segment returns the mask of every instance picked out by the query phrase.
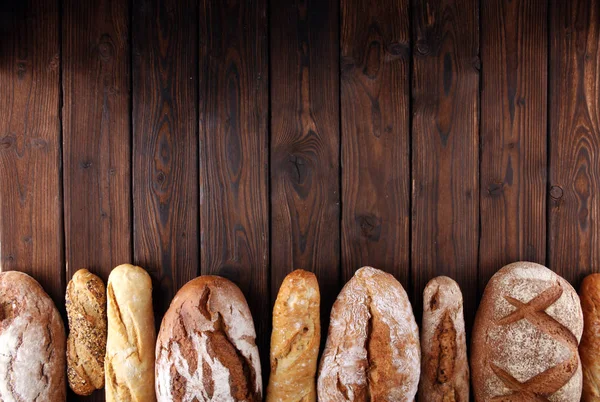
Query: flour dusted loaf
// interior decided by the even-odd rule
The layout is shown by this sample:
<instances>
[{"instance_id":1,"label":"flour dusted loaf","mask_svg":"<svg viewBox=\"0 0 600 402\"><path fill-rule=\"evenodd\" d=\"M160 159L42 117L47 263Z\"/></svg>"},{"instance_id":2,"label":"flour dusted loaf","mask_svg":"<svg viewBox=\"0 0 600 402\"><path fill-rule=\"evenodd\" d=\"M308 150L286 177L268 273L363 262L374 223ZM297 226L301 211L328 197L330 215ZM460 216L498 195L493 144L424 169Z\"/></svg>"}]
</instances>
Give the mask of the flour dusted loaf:
<instances>
[{"instance_id":1,"label":"flour dusted loaf","mask_svg":"<svg viewBox=\"0 0 600 402\"><path fill-rule=\"evenodd\" d=\"M74 274L67 287L66 298L66 307L69 324L69 333L67 341L67 376L70 387L77 395L88 395L97 389L104 388L104 359L106 348L107 326L106 303L106 290L102 279L85 269L80 269Z\"/></svg>"},{"instance_id":2,"label":"flour dusted loaf","mask_svg":"<svg viewBox=\"0 0 600 402\"><path fill-rule=\"evenodd\" d=\"M448 401L469 402L469 369L467 354L462 294L458 285L453 279L443 276L432 279L426 286L423 295L423 314L421 336L421 351L422 357L421 378L419 386L419 400L430 402L444 402Z\"/></svg>"},{"instance_id":3,"label":"flour dusted loaf","mask_svg":"<svg viewBox=\"0 0 600 402\"><path fill-rule=\"evenodd\" d=\"M578 295L568 282L544 266L528 262L517 262L504 267L493 276L485 289L475 321L472 340L471 368L476 401L534 401L571 402L580 400L582 388L582 371L577 348L583 329L583 316Z\"/></svg>"},{"instance_id":4,"label":"flour dusted loaf","mask_svg":"<svg viewBox=\"0 0 600 402\"><path fill-rule=\"evenodd\" d=\"M262 400L262 377L258 349L255 342L256 334L250 310L240 289L229 280L216 276L202 276L190 281L179 290L163 319L156 346L156 390L158 401L238 402L237 401L257 402Z\"/></svg>"},{"instance_id":5,"label":"flour dusted loaf","mask_svg":"<svg viewBox=\"0 0 600 402\"><path fill-rule=\"evenodd\" d=\"M329 331L324 353L321 359L318 382L318 393L319 401L335 402L340 401L367 401L392 402L413 401L417 391L420 369L420 351L418 330L409 300L400 283L391 275L371 267L363 267L357 271L351 280L345 285L333 306Z\"/></svg>"},{"instance_id":6,"label":"flour dusted loaf","mask_svg":"<svg viewBox=\"0 0 600 402\"><path fill-rule=\"evenodd\" d=\"M143 268L127 264L123 264L113 269L109 277L107 288L107 307L108 329L105 362L105 390L107 402L152 402L156 400L154 389L154 351L156 339L152 303L152 287L151 278Z\"/></svg>"},{"instance_id":7,"label":"flour dusted loaf","mask_svg":"<svg viewBox=\"0 0 600 402\"><path fill-rule=\"evenodd\" d=\"M595 402L600 401L600 274L591 274L584 279L580 288L580 297L584 320L584 328L579 349L579 354L581 359L583 372L583 386L582 401L587 402Z\"/></svg>"},{"instance_id":8,"label":"flour dusted loaf","mask_svg":"<svg viewBox=\"0 0 600 402\"><path fill-rule=\"evenodd\" d=\"M317 278L313 273L302 270L296 270L285 277L278 294L273 311L273 326L270 355L271 372L267 392L267 402L316 402L316 372L320 342L320 296Z\"/></svg>"},{"instance_id":9,"label":"flour dusted loaf","mask_svg":"<svg viewBox=\"0 0 600 402\"><path fill-rule=\"evenodd\" d=\"M66 398L65 355L66 338L64 326L59 313L52 301L35 279L21 272L10 271L0 273L0 401L7 402L35 401L54 402L64 402Z\"/></svg>"}]
</instances>

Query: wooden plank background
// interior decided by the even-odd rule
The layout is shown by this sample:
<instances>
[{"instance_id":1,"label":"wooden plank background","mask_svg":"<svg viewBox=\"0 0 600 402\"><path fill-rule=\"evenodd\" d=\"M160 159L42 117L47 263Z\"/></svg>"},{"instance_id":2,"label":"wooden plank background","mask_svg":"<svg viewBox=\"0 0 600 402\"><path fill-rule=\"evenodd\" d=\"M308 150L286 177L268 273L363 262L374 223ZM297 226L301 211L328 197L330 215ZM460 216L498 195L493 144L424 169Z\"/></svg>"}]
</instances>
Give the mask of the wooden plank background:
<instances>
[{"instance_id":1,"label":"wooden plank background","mask_svg":"<svg viewBox=\"0 0 600 402\"><path fill-rule=\"evenodd\" d=\"M219 274L235 281L244 291L254 315L266 375L271 311L282 278L295 267L315 271L321 283L324 323L338 291L358 267L371 264L394 274L406 288L420 318L422 289L430 278L442 274L455 278L464 290L467 325L472 324L479 297L491 275L505 263L521 259L544 263L578 287L583 275L600 270L600 109L600 0L379 0L129 0L32 0L1 2L0 13L0 270L22 270L38 279L64 313L65 285L76 270L85 266L106 279L114 266L128 261L144 266L153 277L157 326L176 291L198 274ZM83 400L103 401L99 393Z\"/></svg>"}]
</instances>

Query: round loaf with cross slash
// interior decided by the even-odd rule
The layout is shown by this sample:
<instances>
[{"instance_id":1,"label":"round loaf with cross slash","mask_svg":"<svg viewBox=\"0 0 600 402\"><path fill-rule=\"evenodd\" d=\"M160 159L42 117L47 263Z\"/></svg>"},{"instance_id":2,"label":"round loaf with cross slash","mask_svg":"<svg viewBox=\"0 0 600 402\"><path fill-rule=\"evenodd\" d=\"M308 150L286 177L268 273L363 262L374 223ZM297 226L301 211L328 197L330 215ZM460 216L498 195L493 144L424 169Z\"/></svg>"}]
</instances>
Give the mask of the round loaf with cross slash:
<instances>
[{"instance_id":1,"label":"round loaf with cross slash","mask_svg":"<svg viewBox=\"0 0 600 402\"><path fill-rule=\"evenodd\" d=\"M582 389L582 370L577 348L582 335L583 319L579 298L576 292L568 282L542 265L526 262L517 262L504 267L493 276L485 289L473 328L471 365L473 384L476 401L512 401L516 402L561 401L579 401Z\"/></svg>"}]
</instances>

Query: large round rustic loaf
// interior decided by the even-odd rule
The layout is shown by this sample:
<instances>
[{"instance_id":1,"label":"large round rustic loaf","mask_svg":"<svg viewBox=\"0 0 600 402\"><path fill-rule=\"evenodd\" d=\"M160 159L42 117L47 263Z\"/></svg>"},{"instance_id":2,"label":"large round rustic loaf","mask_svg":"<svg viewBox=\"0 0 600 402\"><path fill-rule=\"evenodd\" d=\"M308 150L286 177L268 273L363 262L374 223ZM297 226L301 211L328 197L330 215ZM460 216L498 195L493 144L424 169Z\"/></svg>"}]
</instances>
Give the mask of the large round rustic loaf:
<instances>
[{"instance_id":1,"label":"large round rustic loaf","mask_svg":"<svg viewBox=\"0 0 600 402\"><path fill-rule=\"evenodd\" d=\"M428 402L469 401L469 367L467 357L465 327L463 311L463 299L461 291L457 283L449 277L442 276L431 279L423 291L423 314L421 336L421 351L422 355L421 378L419 386L419 400Z\"/></svg>"},{"instance_id":2,"label":"large round rustic loaf","mask_svg":"<svg viewBox=\"0 0 600 402\"><path fill-rule=\"evenodd\" d=\"M409 300L401 284L391 275L371 267L363 267L357 271L351 280L345 285L333 306L328 336L319 371L318 386L318 397L320 401L335 402L358 401L375 401L392 402L413 401L417 391L420 369L420 350L418 329Z\"/></svg>"},{"instance_id":3,"label":"large round rustic loaf","mask_svg":"<svg viewBox=\"0 0 600 402\"><path fill-rule=\"evenodd\" d=\"M66 298L66 307L69 324L69 334L67 340L67 376L70 387L77 395L88 395L97 389L104 388L104 360L106 348L107 326L106 301L106 290L102 279L85 269L80 269L74 274L67 287Z\"/></svg>"},{"instance_id":4,"label":"large round rustic loaf","mask_svg":"<svg viewBox=\"0 0 600 402\"><path fill-rule=\"evenodd\" d=\"M29 401L62 402L66 401L65 355L66 339L64 326L59 313L49 296L33 278L21 272L10 271L0 273L0 401L7 402Z\"/></svg>"},{"instance_id":5,"label":"large round rustic loaf","mask_svg":"<svg viewBox=\"0 0 600 402\"><path fill-rule=\"evenodd\" d=\"M579 354L582 362L583 376L583 381L582 402L595 402L600 401L600 274L596 273L588 276L582 282L579 293L584 317L584 329L579 349Z\"/></svg>"},{"instance_id":6,"label":"large round rustic loaf","mask_svg":"<svg viewBox=\"0 0 600 402\"><path fill-rule=\"evenodd\" d=\"M156 348L156 392L158 401L188 401L257 402L262 400L262 381L259 354L255 341L256 335L252 317L247 303L241 290L229 280L216 276L202 276L190 281L179 290L163 319L159 333Z\"/></svg>"},{"instance_id":7,"label":"large round rustic loaf","mask_svg":"<svg viewBox=\"0 0 600 402\"><path fill-rule=\"evenodd\" d=\"M477 401L493 401L497 400L516 401L579 401L582 388L582 372L577 348L583 331L583 316L578 295L568 282L542 265L526 262L517 262L504 267L492 277L485 290L477 313L473 331L471 365L474 392Z\"/></svg>"},{"instance_id":8,"label":"large round rustic loaf","mask_svg":"<svg viewBox=\"0 0 600 402\"><path fill-rule=\"evenodd\" d=\"M155 402L154 381L154 351L156 335L154 321L152 298L152 284L150 276L143 268L127 264L123 264L113 269L109 277L107 287L107 321L108 325L105 361L105 393L107 402Z\"/></svg>"}]
</instances>

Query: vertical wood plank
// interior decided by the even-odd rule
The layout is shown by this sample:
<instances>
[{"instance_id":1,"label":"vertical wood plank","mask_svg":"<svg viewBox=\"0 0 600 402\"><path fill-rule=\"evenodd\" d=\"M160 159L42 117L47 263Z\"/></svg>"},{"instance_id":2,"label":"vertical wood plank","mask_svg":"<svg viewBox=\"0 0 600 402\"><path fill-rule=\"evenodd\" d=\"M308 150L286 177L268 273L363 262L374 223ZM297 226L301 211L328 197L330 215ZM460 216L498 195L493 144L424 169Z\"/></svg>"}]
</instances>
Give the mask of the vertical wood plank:
<instances>
[{"instance_id":1,"label":"vertical wood plank","mask_svg":"<svg viewBox=\"0 0 600 402\"><path fill-rule=\"evenodd\" d=\"M408 10L408 0L373 2L366 0L341 0L341 105L342 157L342 268L344 280L348 280L356 269L364 265L371 265L392 273L407 287L410 273L409 259L410 253L410 161L409 122L410 36Z\"/></svg>"},{"instance_id":2,"label":"vertical wood plank","mask_svg":"<svg viewBox=\"0 0 600 402\"><path fill-rule=\"evenodd\" d=\"M133 53L133 139L134 261L149 271L155 281L155 305L158 323L176 291L199 273L198 238L198 171L197 100L198 9L195 1L189 0L134 0L132 29Z\"/></svg>"},{"instance_id":3,"label":"vertical wood plank","mask_svg":"<svg viewBox=\"0 0 600 402\"><path fill-rule=\"evenodd\" d=\"M598 246L600 239L600 184L600 2L593 0L562 1L554 0L550 4L551 21L550 30L550 53L551 57L550 72L550 154L549 225L549 266L577 287L581 279L587 274L600 271L600 252Z\"/></svg>"},{"instance_id":4,"label":"vertical wood plank","mask_svg":"<svg viewBox=\"0 0 600 402\"><path fill-rule=\"evenodd\" d=\"M60 121L59 113L60 81L59 9L57 0L32 0L25 4L14 2L4 7L12 7L5 19L8 26L4 26L0 47L0 108L2 114L0 121L0 271L17 270L33 275L50 295L63 312L64 289L63 230L62 211Z\"/></svg>"},{"instance_id":5,"label":"vertical wood plank","mask_svg":"<svg viewBox=\"0 0 600 402\"><path fill-rule=\"evenodd\" d=\"M294 269L300 268L314 272L318 278L321 290L322 319L327 322L330 307L339 290L339 232L340 226L339 183L339 0L273 0L271 4L270 16L271 98L271 187L272 223L272 298L274 299L285 276Z\"/></svg>"},{"instance_id":6,"label":"vertical wood plank","mask_svg":"<svg viewBox=\"0 0 600 402\"><path fill-rule=\"evenodd\" d=\"M480 191L481 227L479 269L479 290L482 291L492 275L505 264L516 261L525 260L544 264L546 255L546 198L547 150L547 3L543 1L509 0L491 0L482 2L481 16L482 38L481 48L482 70L481 114L481 172Z\"/></svg>"},{"instance_id":7,"label":"vertical wood plank","mask_svg":"<svg viewBox=\"0 0 600 402\"><path fill-rule=\"evenodd\" d=\"M63 127L65 231L65 255L68 281L77 270L86 267L106 280L112 268L122 263L131 262L131 175L129 69L129 7L127 2L116 0L85 2L74 0L63 0Z\"/></svg>"},{"instance_id":8,"label":"vertical wood plank","mask_svg":"<svg viewBox=\"0 0 600 402\"><path fill-rule=\"evenodd\" d=\"M474 0L412 0L412 14L414 31L413 74L412 171L413 175L412 192L412 280L416 310L420 312L422 304L422 292L428 280L437 275L447 275L457 280L463 291L466 321L469 328L475 312L477 283L478 209L479 182L478 177L478 106L479 84L478 2Z\"/></svg>"},{"instance_id":9,"label":"vertical wood plank","mask_svg":"<svg viewBox=\"0 0 600 402\"><path fill-rule=\"evenodd\" d=\"M240 286L249 303L259 337L257 341L261 352L265 377L268 373L268 353L270 320L269 291L269 225L268 192L268 108L267 8L266 0L236 0L230 1L202 0L200 14L200 133L201 245L202 273L220 275L230 279Z\"/></svg>"}]
</instances>

